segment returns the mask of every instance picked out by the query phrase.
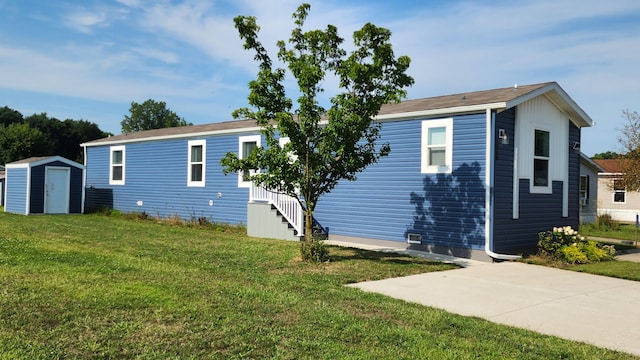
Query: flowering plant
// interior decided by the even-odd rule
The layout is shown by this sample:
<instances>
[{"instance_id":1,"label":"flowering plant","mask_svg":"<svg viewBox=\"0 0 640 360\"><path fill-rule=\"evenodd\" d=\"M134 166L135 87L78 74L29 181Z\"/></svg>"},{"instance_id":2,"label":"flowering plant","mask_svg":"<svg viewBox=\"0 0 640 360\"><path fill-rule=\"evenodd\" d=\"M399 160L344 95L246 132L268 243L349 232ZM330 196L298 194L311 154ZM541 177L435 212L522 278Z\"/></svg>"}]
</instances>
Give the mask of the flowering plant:
<instances>
[{"instance_id":1,"label":"flowering plant","mask_svg":"<svg viewBox=\"0 0 640 360\"><path fill-rule=\"evenodd\" d=\"M562 261L574 264L577 263L586 263L594 261L612 260L615 254L615 249L613 246L600 244L594 241L590 241L569 226L555 227L550 231L540 232L538 245L539 253L544 256L548 256Z\"/></svg>"}]
</instances>

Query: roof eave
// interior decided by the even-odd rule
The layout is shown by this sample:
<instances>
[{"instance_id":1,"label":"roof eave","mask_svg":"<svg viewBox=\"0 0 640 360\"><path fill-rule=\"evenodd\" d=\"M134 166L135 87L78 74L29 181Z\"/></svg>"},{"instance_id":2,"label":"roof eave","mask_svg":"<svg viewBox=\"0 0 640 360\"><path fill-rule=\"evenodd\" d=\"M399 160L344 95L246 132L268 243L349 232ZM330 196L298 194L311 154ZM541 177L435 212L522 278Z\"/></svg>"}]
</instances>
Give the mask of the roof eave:
<instances>
[{"instance_id":1,"label":"roof eave","mask_svg":"<svg viewBox=\"0 0 640 360\"><path fill-rule=\"evenodd\" d=\"M375 116L374 120L378 121L408 119L409 118L426 117L444 115L457 114L464 113L483 112L489 109L499 109L507 107L505 102L496 102L494 103L490 103L473 105L453 107L408 112L379 115Z\"/></svg>"},{"instance_id":2,"label":"roof eave","mask_svg":"<svg viewBox=\"0 0 640 360\"><path fill-rule=\"evenodd\" d=\"M109 141L110 140L102 141L88 142L80 144L81 147L88 147L112 145L116 145L130 143L153 141L198 137L214 135L222 135L231 133L252 132L259 131L260 127L248 127L242 128L208 131L192 132L182 134L166 135L128 139L124 139Z\"/></svg>"},{"instance_id":3,"label":"roof eave","mask_svg":"<svg viewBox=\"0 0 640 360\"><path fill-rule=\"evenodd\" d=\"M568 114L570 120L578 127L591 127L594 123L592 119L571 98L558 84L554 82L515 98L507 102L507 108L511 108L519 105L536 97L543 95L547 97L552 102L566 113Z\"/></svg>"}]
</instances>

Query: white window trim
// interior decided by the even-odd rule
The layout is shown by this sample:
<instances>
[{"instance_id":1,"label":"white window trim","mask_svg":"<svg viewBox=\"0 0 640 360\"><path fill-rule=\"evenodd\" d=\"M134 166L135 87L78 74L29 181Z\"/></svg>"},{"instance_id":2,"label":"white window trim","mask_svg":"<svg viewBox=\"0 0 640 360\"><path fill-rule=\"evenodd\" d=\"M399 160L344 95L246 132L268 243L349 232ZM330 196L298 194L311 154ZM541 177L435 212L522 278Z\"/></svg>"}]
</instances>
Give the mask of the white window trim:
<instances>
[{"instance_id":1,"label":"white window trim","mask_svg":"<svg viewBox=\"0 0 640 360\"><path fill-rule=\"evenodd\" d=\"M530 162L531 170L530 193L549 194L553 194L552 186L553 182L552 177L552 144L553 140L552 133L548 128L535 127L533 133L533 147L532 152L533 156ZM537 156L535 154L535 131L543 131L549 133L549 157ZM535 159L547 160L547 186L539 186L535 185Z\"/></svg>"},{"instance_id":2,"label":"white window trim","mask_svg":"<svg viewBox=\"0 0 640 360\"><path fill-rule=\"evenodd\" d=\"M206 178L206 140L189 140L188 143L188 155L187 161L188 165L187 178L187 187L204 187ZM192 163L191 159L192 149L193 146L202 146L202 181L192 181Z\"/></svg>"},{"instance_id":3,"label":"white window trim","mask_svg":"<svg viewBox=\"0 0 640 360\"><path fill-rule=\"evenodd\" d=\"M590 189L590 176L585 174L581 174L580 177L579 190L579 194L583 192L584 192L584 196L580 196L581 199L587 199L587 201L590 197L590 193L589 195ZM586 188L584 189L582 188L583 180L584 179L585 179L584 183L586 184Z\"/></svg>"},{"instance_id":4,"label":"white window trim","mask_svg":"<svg viewBox=\"0 0 640 360\"><path fill-rule=\"evenodd\" d=\"M246 155L243 152L243 143L248 142L255 142L257 147L261 146L261 135L250 135L248 136L240 136L238 142L238 156L240 159L244 159ZM238 187L247 188L251 187L251 181L244 181L243 177L244 173L242 170L238 174ZM256 171L259 172L259 170Z\"/></svg>"},{"instance_id":5,"label":"white window trim","mask_svg":"<svg viewBox=\"0 0 640 360\"><path fill-rule=\"evenodd\" d=\"M111 146L109 149L109 185L125 185L126 173L126 149L124 145L118 146ZM113 159L113 153L116 151L122 151L122 180L113 180L113 166L114 168Z\"/></svg>"},{"instance_id":6,"label":"white window trim","mask_svg":"<svg viewBox=\"0 0 640 360\"><path fill-rule=\"evenodd\" d=\"M452 172L453 136L453 118L447 118L443 119L427 120L422 121L421 148L421 173L426 174L449 174ZM427 151L428 139L428 129L438 127L445 127L446 134L445 135L445 159L446 165L433 166L428 164L428 158L429 152Z\"/></svg>"},{"instance_id":7,"label":"white window trim","mask_svg":"<svg viewBox=\"0 0 640 360\"><path fill-rule=\"evenodd\" d=\"M627 195L627 191L626 188L622 190L616 190L615 187L615 181L618 179L613 179L612 182L612 203L615 204L626 204ZM615 194L618 192L624 193L624 201L622 202L616 202L615 199Z\"/></svg>"}]
</instances>

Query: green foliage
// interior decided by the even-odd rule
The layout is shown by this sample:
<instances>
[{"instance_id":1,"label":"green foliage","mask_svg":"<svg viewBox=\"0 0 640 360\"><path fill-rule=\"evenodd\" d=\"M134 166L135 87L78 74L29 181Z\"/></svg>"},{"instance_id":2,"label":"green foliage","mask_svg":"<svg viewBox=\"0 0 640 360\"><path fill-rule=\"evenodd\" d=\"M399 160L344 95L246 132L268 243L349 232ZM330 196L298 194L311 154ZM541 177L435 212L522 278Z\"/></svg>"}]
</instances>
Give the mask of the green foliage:
<instances>
[{"instance_id":1,"label":"green foliage","mask_svg":"<svg viewBox=\"0 0 640 360\"><path fill-rule=\"evenodd\" d=\"M330 260L329 256L329 252L323 241L312 237L311 243L304 242L304 241L300 243L300 251L302 259L306 261L311 261L315 262L322 263L326 262Z\"/></svg>"},{"instance_id":2,"label":"green foliage","mask_svg":"<svg viewBox=\"0 0 640 360\"><path fill-rule=\"evenodd\" d=\"M273 62L258 39L259 28L254 17L238 16L234 21L246 49L254 50L259 67L257 78L249 83L250 93L248 100L250 107L234 111L234 118L255 119L265 137L267 146L258 148L243 160L234 153L228 153L221 161L225 174L252 169L264 169L250 177L256 184L297 198L305 205L305 241L310 247L312 216L319 198L330 191L342 180L355 180L357 174L389 153L389 144L377 144L381 125L372 120L384 104L398 102L406 96L405 88L413 84L413 79L406 74L411 60L406 56L395 57L390 41L391 31L368 23L353 34L354 50L349 54L341 48L343 41L334 25L328 25L325 30L303 30L310 6L303 3L293 15L295 25L288 43L290 47L283 41L278 42L278 59L286 65L297 81L299 97L294 111L292 99L287 96L284 84L286 71L282 68L272 69ZM339 79L339 90L330 100L330 107L321 106L319 96L326 91L323 87L328 76ZM288 137L290 141L283 148L278 145L278 137Z\"/></svg>"},{"instance_id":3,"label":"green foliage","mask_svg":"<svg viewBox=\"0 0 640 360\"><path fill-rule=\"evenodd\" d=\"M621 129L618 138L619 143L625 151L624 156L622 156L618 163L621 169L621 175L616 179L616 183L623 187L628 191L640 191L640 112L625 110L621 113L625 123Z\"/></svg>"},{"instance_id":4,"label":"green foliage","mask_svg":"<svg viewBox=\"0 0 640 360\"><path fill-rule=\"evenodd\" d=\"M147 130L193 125L177 115L176 113L167 108L165 102L149 99L141 104L132 101L129 111L131 115L125 115L121 123L123 133L133 132Z\"/></svg>"},{"instance_id":5,"label":"green foliage","mask_svg":"<svg viewBox=\"0 0 640 360\"><path fill-rule=\"evenodd\" d=\"M0 124L6 126L10 125L14 123L23 123L23 115L18 111L5 106L0 109Z\"/></svg>"},{"instance_id":6,"label":"green foliage","mask_svg":"<svg viewBox=\"0 0 640 360\"><path fill-rule=\"evenodd\" d=\"M555 227L552 231L540 232L539 237L538 247L540 255L548 257L571 264L583 264L591 262L595 262L612 260L615 254L615 250L614 246L601 244L594 241L589 241L569 226L563 227Z\"/></svg>"},{"instance_id":7,"label":"green foliage","mask_svg":"<svg viewBox=\"0 0 640 360\"><path fill-rule=\"evenodd\" d=\"M598 215L595 224L599 229L609 231L619 231L620 229L620 223L614 219L613 218L610 214L601 214L603 215Z\"/></svg>"},{"instance_id":8,"label":"green foliage","mask_svg":"<svg viewBox=\"0 0 640 360\"><path fill-rule=\"evenodd\" d=\"M621 155L615 152L611 151L607 151L602 153L597 153L593 155L591 159L596 159L594 160L601 159L616 159L620 157L621 157Z\"/></svg>"},{"instance_id":9,"label":"green foliage","mask_svg":"<svg viewBox=\"0 0 640 360\"><path fill-rule=\"evenodd\" d=\"M574 245L569 246L564 246L559 249L559 254L561 259L568 263L573 264L579 263L580 264L588 263L588 259L585 253L581 249Z\"/></svg>"},{"instance_id":10,"label":"green foliage","mask_svg":"<svg viewBox=\"0 0 640 360\"><path fill-rule=\"evenodd\" d=\"M2 164L36 156L43 156L58 155L79 162L83 162L82 148L78 145L85 142L108 136L109 133L102 132L96 124L85 120L76 120L68 119L63 121L50 117L46 113L34 114L23 118L22 114L5 106L4 108L0 108L0 160Z\"/></svg>"},{"instance_id":11,"label":"green foliage","mask_svg":"<svg viewBox=\"0 0 640 360\"><path fill-rule=\"evenodd\" d=\"M42 155L46 148L46 142L45 138L40 130L31 127L27 124L21 123L14 123L8 126L0 125L0 163L3 164L34 156Z\"/></svg>"}]
</instances>

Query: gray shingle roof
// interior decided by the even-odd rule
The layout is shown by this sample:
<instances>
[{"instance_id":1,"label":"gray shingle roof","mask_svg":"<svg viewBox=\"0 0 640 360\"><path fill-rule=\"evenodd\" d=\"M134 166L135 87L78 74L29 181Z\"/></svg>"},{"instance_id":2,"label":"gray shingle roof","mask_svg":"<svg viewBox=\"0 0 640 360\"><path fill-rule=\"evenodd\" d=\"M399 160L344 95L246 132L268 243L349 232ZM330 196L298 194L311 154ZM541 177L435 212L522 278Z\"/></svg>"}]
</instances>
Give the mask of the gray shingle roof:
<instances>
[{"instance_id":1,"label":"gray shingle roof","mask_svg":"<svg viewBox=\"0 0 640 360\"><path fill-rule=\"evenodd\" d=\"M392 118L394 114L404 114L416 112L432 111L452 109L476 106L487 104L505 104L520 99L524 100L540 91L554 92L555 96L551 96L556 104L561 103L565 104L563 110L569 112L572 118L579 118L582 125L589 126L591 121L588 117L564 92L554 81L544 83L463 93L404 101L397 104L388 104L383 106L378 115L379 117ZM81 145L92 146L112 143L159 139L163 138L196 136L211 133L230 131L255 130L257 126L255 120L237 120L216 123L142 131L118 135L88 142Z\"/></svg>"}]
</instances>

